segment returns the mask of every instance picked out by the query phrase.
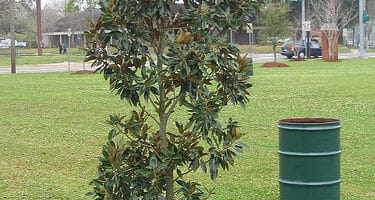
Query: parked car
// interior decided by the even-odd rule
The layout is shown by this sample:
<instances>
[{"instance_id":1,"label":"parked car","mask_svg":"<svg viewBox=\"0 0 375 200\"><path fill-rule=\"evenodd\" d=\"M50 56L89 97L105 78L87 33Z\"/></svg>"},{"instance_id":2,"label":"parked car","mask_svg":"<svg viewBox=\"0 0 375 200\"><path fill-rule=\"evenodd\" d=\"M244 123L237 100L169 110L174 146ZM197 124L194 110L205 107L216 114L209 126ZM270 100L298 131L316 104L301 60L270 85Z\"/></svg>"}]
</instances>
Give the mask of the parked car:
<instances>
[{"instance_id":1,"label":"parked car","mask_svg":"<svg viewBox=\"0 0 375 200\"><path fill-rule=\"evenodd\" d=\"M306 49L306 45L303 45L301 41L296 42L294 41L286 41L281 47L281 55L283 55L290 59L291 58L294 56L296 56L299 58L303 58L305 57ZM313 39L310 44L312 45L310 47L311 51L311 56L316 58L320 56L322 56L322 51L321 46L318 41L318 40Z\"/></svg>"},{"instance_id":2,"label":"parked car","mask_svg":"<svg viewBox=\"0 0 375 200\"><path fill-rule=\"evenodd\" d=\"M1 38L0 41L0 48L8 48L7 45L7 40L3 38Z\"/></svg>"},{"instance_id":3,"label":"parked car","mask_svg":"<svg viewBox=\"0 0 375 200\"><path fill-rule=\"evenodd\" d=\"M1 39L0 42L0 48L10 48L11 46L11 40L9 39ZM15 47L23 47L23 48L27 46L27 43L22 41L19 41L15 40Z\"/></svg>"}]
</instances>

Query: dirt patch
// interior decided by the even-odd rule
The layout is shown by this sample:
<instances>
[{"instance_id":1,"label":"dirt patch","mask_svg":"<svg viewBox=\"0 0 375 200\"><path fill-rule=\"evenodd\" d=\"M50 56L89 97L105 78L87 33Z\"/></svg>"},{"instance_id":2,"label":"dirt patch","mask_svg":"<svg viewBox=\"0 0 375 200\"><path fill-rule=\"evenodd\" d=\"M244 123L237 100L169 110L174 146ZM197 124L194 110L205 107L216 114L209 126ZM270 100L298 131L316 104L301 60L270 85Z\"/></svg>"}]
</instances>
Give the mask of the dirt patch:
<instances>
[{"instance_id":1,"label":"dirt patch","mask_svg":"<svg viewBox=\"0 0 375 200\"><path fill-rule=\"evenodd\" d=\"M74 72L71 74L93 74L96 72L93 70L82 70Z\"/></svg>"},{"instance_id":2,"label":"dirt patch","mask_svg":"<svg viewBox=\"0 0 375 200\"><path fill-rule=\"evenodd\" d=\"M306 61L306 59L300 58L295 58L290 61Z\"/></svg>"},{"instance_id":3,"label":"dirt patch","mask_svg":"<svg viewBox=\"0 0 375 200\"><path fill-rule=\"evenodd\" d=\"M264 63L261 67L269 67L267 68L274 67L289 67L287 64L275 62L266 62L268 63Z\"/></svg>"}]
</instances>

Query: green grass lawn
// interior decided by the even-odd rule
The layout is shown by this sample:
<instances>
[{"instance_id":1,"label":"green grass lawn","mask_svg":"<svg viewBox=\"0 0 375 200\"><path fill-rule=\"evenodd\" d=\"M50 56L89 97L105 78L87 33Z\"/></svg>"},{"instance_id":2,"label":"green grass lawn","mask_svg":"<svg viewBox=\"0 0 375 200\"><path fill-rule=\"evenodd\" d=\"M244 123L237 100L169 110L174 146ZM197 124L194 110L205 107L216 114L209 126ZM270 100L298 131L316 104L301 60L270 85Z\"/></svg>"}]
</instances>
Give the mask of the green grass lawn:
<instances>
[{"instance_id":1,"label":"green grass lawn","mask_svg":"<svg viewBox=\"0 0 375 200\"><path fill-rule=\"evenodd\" d=\"M43 49L43 56L37 56L37 49L25 48L18 48L16 55L16 61L17 65L28 65L47 64L68 62L69 58L71 62L83 62L85 56L85 52L77 48L72 48L71 50L70 59L67 54L61 54L63 55L58 54L58 48L53 48ZM11 62L10 49L0 49L0 67L9 67Z\"/></svg>"},{"instance_id":2,"label":"green grass lawn","mask_svg":"<svg viewBox=\"0 0 375 200\"><path fill-rule=\"evenodd\" d=\"M16 53L20 55L37 55L38 53L38 52L37 48L16 48ZM55 48L43 48L42 51L43 55L55 55L59 54L59 51L57 47ZM85 54L85 51L79 48L73 48L72 46L70 53L73 55L78 55ZM9 48L0 48L0 55L10 55L11 51L11 49Z\"/></svg>"},{"instance_id":3,"label":"green grass lawn","mask_svg":"<svg viewBox=\"0 0 375 200\"><path fill-rule=\"evenodd\" d=\"M341 192L343 200L364 200L375 199L375 169L374 165L375 127L375 69L373 65L375 59L352 59L334 63L326 63L319 60L311 60L302 62L290 61L288 68L262 68L255 66L255 75L252 79L253 86L250 90L251 100L246 109L233 106L225 108L221 115L222 119L227 119L230 115L242 125L240 130L246 134L243 139L249 146L237 160L231 171L220 171L218 180L214 182L210 181L209 176L199 172L191 178L203 180L206 187L216 187L216 194L210 199L217 200L278 200L278 120L293 117L321 117L338 118L342 121L341 138L341 146L343 151L341 157ZM84 194L92 189L88 184L95 175L97 160L109 129L105 122L109 113L127 113L129 106L110 93L107 86L101 75L75 75L68 73L46 73L44 74L5 74L0 76L0 198L7 199L87 199ZM185 117L183 112L176 112L174 117L181 119Z\"/></svg>"}]
</instances>

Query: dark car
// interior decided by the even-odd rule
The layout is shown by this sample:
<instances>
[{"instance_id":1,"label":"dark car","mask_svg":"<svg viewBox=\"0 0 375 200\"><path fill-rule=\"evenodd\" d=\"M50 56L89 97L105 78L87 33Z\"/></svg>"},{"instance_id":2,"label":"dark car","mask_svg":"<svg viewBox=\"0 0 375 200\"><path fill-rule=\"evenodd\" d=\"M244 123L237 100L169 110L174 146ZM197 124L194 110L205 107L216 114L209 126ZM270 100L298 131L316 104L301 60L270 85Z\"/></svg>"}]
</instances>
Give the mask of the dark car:
<instances>
[{"instance_id":1,"label":"dark car","mask_svg":"<svg viewBox=\"0 0 375 200\"><path fill-rule=\"evenodd\" d=\"M302 45L301 41L297 42L293 41L287 41L281 45L281 55L283 55L290 59L291 58L296 55L299 57L297 58L303 58L305 57L306 49L306 45ZM320 56L322 56L322 51L321 46L317 40L312 40L311 43L311 56L316 58Z\"/></svg>"}]
</instances>

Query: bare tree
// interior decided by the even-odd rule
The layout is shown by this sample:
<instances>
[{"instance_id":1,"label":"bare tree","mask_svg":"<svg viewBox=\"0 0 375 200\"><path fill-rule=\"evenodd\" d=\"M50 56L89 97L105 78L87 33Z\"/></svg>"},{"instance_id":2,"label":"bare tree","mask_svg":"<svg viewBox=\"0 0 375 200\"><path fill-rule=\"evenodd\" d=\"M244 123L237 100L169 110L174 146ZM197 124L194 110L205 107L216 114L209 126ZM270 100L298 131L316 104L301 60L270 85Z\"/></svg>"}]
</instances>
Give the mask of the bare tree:
<instances>
[{"instance_id":1,"label":"bare tree","mask_svg":"<svg viewBox=\"0 0 375 200\"><path fill-rule=\"evenodd\" d=\"M374 45L374 42L375 38L373 36L373 28L372 28L375 24L374 18L375 16L375 1L367 1L366 4L366 10L368 14L370 17L370 21L367 22L367 29L366 27L367 33L366 31L367 35L366 37L368 40L368 44Z\"/></svg>"},{"instance_id":2,"label":"bare tree","mask_svg":"<svg viewBox=\"0 0 375 200\"><path fill-rule=\"evenodd\" d=\"M320 0L316 1L311 1L312 15L312 20L321 27L323 39L327 41L328 58L322 57L328 61L334 61L338 60L338 42L339 36L345 26L357 17L358 1L346 0Z\"/></svg>"},{"instance_id":3,"label":"bare tree","mask_svg":"<svg viewBox=\"0 0 375 200\"><path fill-rule=\"evenodd\" d=\"M17 11L14 16L14 24L15 32L18 33L23 33L31 27L26 23L24 23L24 19L29 17L32 13L34 8L33 4L34 0L25 0L13 1L0 0L0 34L2 34L6 35L10 33L11 15L11 10L9 9L12 3L14 3L14 7Z\"/></svg>"},{"instance_id":4,"label":"bare tree","mask_svg":"<svg viewBox=\"0 0 375 200\"><path fill-rule=\"evenodd\" d=\"M63 17L62 7L60 8L54 7L53 5L47 4L43 9L42 15L42 19L43 23L42 24L42 28L44 32L51 32L55 31L55 25L57 21Z\"/></svg>"}]
</instances>

